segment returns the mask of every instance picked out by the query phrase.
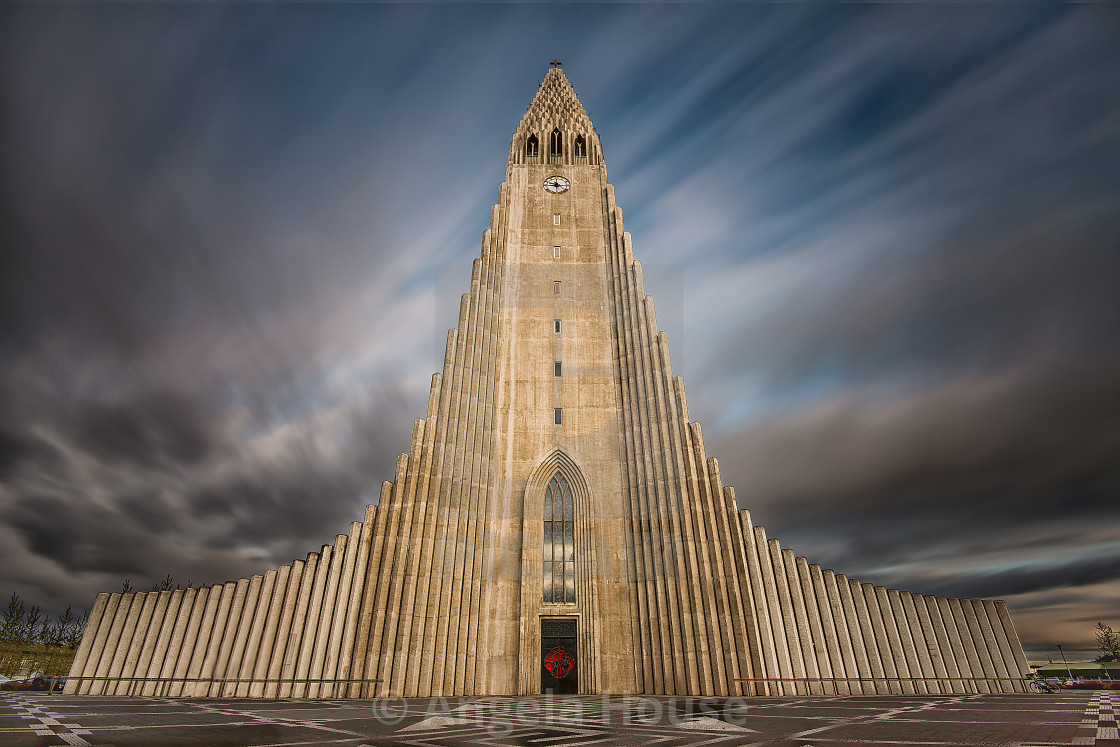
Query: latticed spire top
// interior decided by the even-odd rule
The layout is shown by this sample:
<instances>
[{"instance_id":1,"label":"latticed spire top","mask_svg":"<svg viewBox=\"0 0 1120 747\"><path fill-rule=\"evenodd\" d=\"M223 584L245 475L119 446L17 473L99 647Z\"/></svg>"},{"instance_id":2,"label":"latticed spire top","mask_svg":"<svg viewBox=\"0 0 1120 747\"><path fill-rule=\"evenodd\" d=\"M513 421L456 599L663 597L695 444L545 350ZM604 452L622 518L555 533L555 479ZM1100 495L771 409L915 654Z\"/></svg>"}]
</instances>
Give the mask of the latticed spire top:
<instances>
[{"instance_id":1,"label":"latticed spire top","mask_svg":"<svg viewBox=\"0 0 1120 747\"><path fill-rule=\"evenodd\" d=\"M511 163L534 163L595 164L602 163L602 150L598 135L571 85L559 66L549 69L536 94L513 137L510 159Z\"/></svg>"}]
</instances>

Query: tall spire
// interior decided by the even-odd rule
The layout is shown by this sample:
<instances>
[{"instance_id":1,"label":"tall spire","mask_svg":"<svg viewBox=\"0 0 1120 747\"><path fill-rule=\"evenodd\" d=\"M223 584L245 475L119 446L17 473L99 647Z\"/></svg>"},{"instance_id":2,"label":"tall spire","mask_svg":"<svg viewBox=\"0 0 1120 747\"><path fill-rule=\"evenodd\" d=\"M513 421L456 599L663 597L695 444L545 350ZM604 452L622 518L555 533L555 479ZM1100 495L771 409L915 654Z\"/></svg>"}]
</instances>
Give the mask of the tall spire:
<instances>
[{"instance_id":1,"label":"tall spire","mask_svg":"<svg viewBox=\"0 0 1120 747\"><path fill-rule=\"evenodd\" d=\"M511 163L547 162L560 163L585 163L596 164L602 162L602 147L596 131L577 95L560 67L554 66L549 69L546 75L513 136L510 159ZM580 151L573 147L565 147L558 158L554 158L548 149L550 133L559 129L565 143L574 145L579 138L583 139L585 156L579 156ZM533 161L533 149L528 146L530 138L536 136L538 144L539 161Z\"/></svg>"}]
</instances>

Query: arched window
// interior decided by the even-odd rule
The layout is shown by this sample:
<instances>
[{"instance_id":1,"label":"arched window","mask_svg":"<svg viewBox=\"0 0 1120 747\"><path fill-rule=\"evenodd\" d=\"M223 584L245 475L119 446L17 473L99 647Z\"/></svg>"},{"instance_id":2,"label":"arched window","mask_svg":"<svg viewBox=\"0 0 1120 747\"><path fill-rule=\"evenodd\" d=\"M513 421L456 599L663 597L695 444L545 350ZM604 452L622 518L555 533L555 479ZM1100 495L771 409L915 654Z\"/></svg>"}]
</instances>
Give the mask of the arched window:
<instances>
[{"instance_id":1,"label":"arched window","mask_svg":"<svg viewBox=\"0 0 1120 747\"><path fill-rule=\"evenodd\" d=\"M533 157L537 157L539 154L539 141L535 134L531 134L526 143L526 156Z\"/></svg>"},{"instance_id":2,"label":"arched window","mask_svg":"<svg viewBox=\"0 0 1120 747\"><path fill-rule=\"evenodd\" d=\"M558 128L554 128L550 136L550 150L549 152L551 156L561 156L563 152L562 139L562 135Z\"/></svg>"},{"instance_id":3,"label":"arched window","mask_svg":"<svg viewBox=\"0 0 1120 747\"><path fill-rule=\"evenodd\" d=\"M571 489L561 473L557 472L546 488L543 508L544 532L542 552L543 564L543 602L548 603L575 603L574 556L574 504Z\"/></svg>"},{"instance_id":4,"label":"arched window","mask_svg":"<svg viewBox=\"0 0 1120 747\"><path fill-rule=\"evenodd\" d=\"M586 148L586 142L584 137L582 134L577 136L574 142L574 156L579 157L587 157Z\"/></svg>"}]
</instances>

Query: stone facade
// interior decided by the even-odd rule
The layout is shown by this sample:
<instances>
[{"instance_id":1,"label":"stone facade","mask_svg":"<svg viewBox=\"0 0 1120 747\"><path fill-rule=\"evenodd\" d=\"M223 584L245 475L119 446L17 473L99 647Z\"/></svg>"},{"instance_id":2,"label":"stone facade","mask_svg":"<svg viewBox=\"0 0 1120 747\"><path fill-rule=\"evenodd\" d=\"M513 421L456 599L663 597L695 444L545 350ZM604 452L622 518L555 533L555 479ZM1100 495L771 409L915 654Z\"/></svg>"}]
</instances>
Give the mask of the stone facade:
<instances>
[{"instance_id":1,"label":"stone facade","mask_svg":"<svg viewBox=\"0 0 1120 747\"><path fill-rule=\"evenodd\" d=\"M982 692L1018 690L1027 666L1006 606L998 601L934 598L861 583L797 557L737 508L734 489L721 483L718 462L705 454L701 426L688 418L683 381L672 374L667 338L659 329L605 166L598 136L562 71L551 68L512 139L507 171L454 329L448 334L443 372L433 376L426 418L415 421L409 452L399 456L393 481L383 484L379 503L319 552L249 579L182 591L99 595L67 684L67 693L272 698L531 694L562 684L577 692L717 695Z\"/></svg>"}]
</instances>

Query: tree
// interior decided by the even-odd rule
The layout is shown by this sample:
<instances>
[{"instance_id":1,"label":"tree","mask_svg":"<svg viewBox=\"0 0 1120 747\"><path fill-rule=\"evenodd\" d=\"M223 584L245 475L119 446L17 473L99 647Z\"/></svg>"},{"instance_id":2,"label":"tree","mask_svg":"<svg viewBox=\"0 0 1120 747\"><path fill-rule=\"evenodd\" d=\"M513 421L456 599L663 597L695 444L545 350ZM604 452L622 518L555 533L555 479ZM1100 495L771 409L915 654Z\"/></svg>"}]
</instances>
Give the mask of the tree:
<instances>
[{"instance_id":1,"label":"tree","mask_svg":"<svg viewBox=\"0 0 1120 747\"><path fill-rule=\"evenodd\" d=\"M1098 622L1096 626L1096 638L1098 649L1103 653L1097 661L1104 661L1111 660L1115 661L1120 660L1120 636L1108 625L1102 622Z\"/></svg>"},{"instance_id":2,"label":"tree","mask_svg":"<svg viewBox=\"0 0 1120 747\"><path fill-rule=\"evenodd\" d=\"M19 637L19 633L23 627L25 615L24 605L16 591L11 593L8 605L0 618L0 642L13 642Z\"/></svg>"}]
</instances>

